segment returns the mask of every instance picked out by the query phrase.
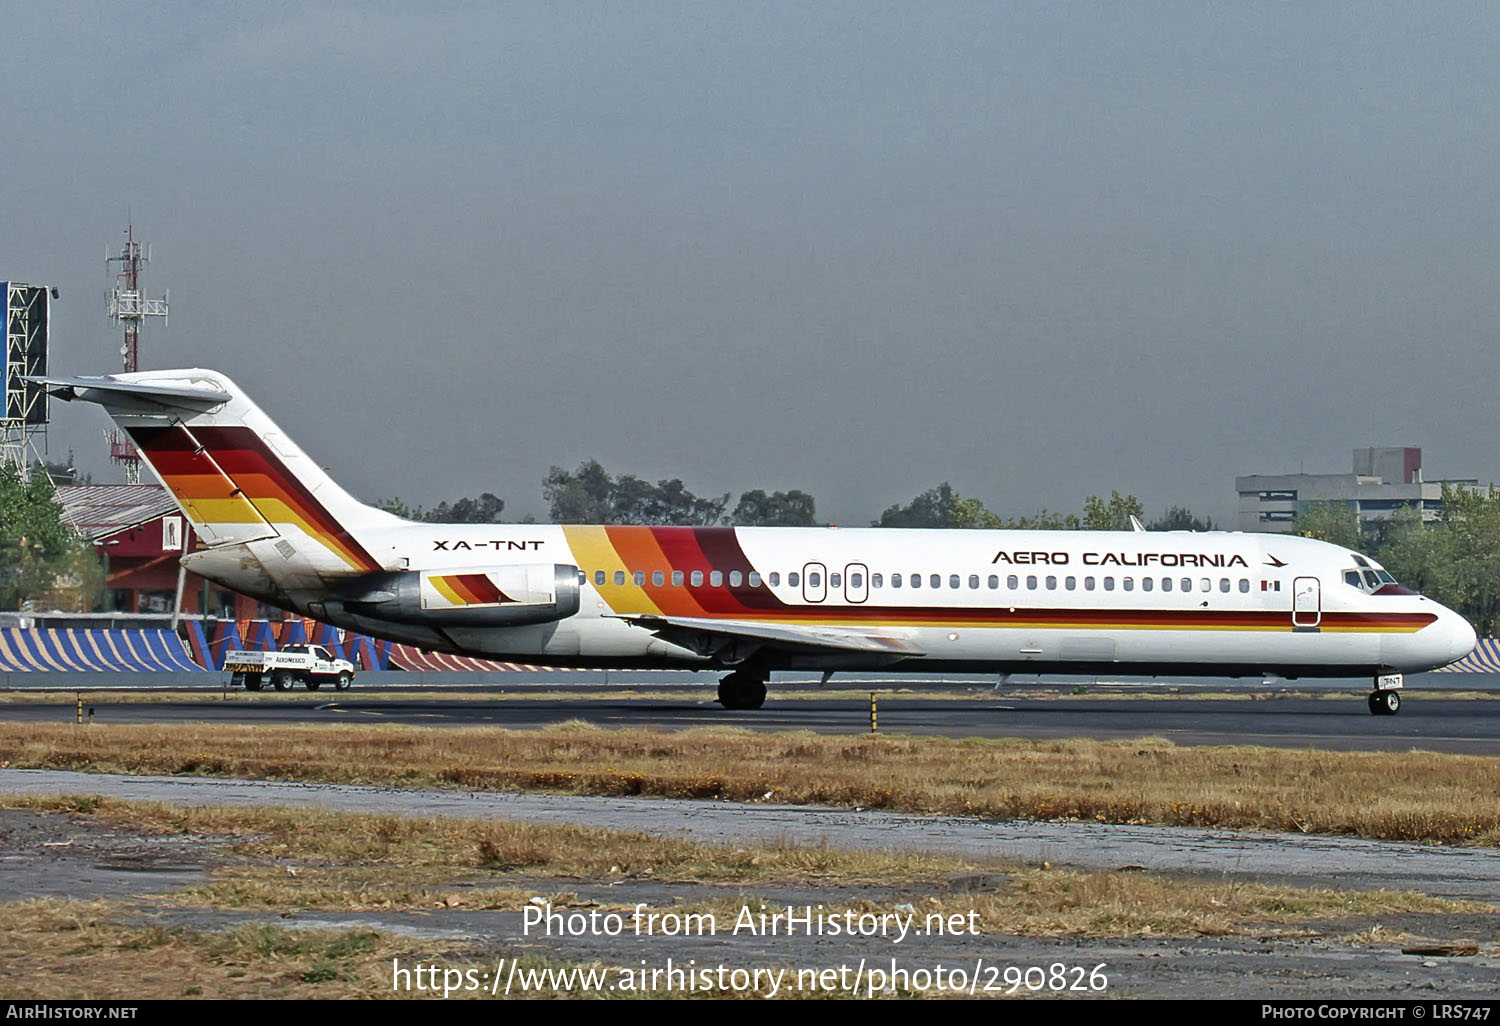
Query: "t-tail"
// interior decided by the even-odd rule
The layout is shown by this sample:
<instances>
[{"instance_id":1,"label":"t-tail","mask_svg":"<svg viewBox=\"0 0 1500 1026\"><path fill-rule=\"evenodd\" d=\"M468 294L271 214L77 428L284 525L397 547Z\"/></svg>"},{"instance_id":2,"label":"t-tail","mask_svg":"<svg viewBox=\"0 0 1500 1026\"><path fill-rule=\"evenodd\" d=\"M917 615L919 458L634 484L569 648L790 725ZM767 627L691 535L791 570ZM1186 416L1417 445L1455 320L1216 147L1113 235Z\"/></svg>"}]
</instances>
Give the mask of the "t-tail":
<instances>
[{"instance_id":1,"label":"t-tail","mask_svg":"<svg viewBox=\"0 0 1500 1026\"><path fill-rule=\"evenodd\" d=\"M186 557L183 563L194 572L241 591L284 605L300 607L309 595L325 592L330 581L386 570L369 539L381 529L402 523L400 518L360 502L343 490L225 375L205 369L142 372L98 377L42 378L53 397L100 403L134 444L142 458L173 496L206 548Z\"/></svg>"}]
</instances>

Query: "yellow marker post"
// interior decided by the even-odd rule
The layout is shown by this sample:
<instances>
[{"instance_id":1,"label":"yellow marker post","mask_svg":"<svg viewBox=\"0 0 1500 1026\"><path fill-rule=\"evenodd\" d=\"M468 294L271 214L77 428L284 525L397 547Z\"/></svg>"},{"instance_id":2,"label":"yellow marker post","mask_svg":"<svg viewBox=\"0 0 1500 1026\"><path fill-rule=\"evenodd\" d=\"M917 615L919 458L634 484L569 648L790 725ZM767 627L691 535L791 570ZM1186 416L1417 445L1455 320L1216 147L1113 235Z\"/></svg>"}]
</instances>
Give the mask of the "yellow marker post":
<instances>
[{"instance_id":1,"label":"yellow marker post","mask_svg":"<svg viewBox=\"0 0 1500 1026\"><path fill-rule=\"evenodd\" d=\"M81 693L77 693L77 714L76 721L77 725L83 725L83 703Z\"/></svg>"},{"instance_id":2,"label":"yellow marker post","mask_svg":"<svg viewBox=\"0 0 1500 1026\"><path fill-rule=\"evenodd\" d=\"M872 733L878 732L877 713L877 706L875 693L872 692L870 696L870 728Z\"/></svg>"}]
</instances>

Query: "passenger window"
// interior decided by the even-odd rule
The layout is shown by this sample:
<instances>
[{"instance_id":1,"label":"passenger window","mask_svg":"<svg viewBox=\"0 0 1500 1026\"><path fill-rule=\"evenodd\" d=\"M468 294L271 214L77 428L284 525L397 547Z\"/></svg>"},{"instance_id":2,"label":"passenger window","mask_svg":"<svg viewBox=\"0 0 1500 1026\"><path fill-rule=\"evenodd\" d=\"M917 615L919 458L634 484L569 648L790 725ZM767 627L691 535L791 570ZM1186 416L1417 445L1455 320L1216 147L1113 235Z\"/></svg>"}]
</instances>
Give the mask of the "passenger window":
<instances>
[{"instance_id":1,"label":"passenger window","mask_svg":"<svg viewBox=\"0 0 1500 1026\"><path fill-rule=\"evenodd\" d=\"M930 575L929 584L932 589L940 589L942 585L941 582L941 575L937 574Z\"/></svg>"},{"instance_id":2,"label":"passenger window","mask_svg":"<svg viewBox=\"0 0 1500 1026\"><path fill-rule=\"evenodd\" d=\"M721 571L713 570L710 574L709 580L712 587L720 587L723 583L723 575Z\"/></svg>"},{"instance_id":3,"label":"passenger window","mask_svg":"<svg viewBox=\"0 0 1500 1026\"><path fill-rule=\"evenodd\" d=\"M701 587L705 576L701 570L694 570L690 576L690 582L693 587Z\"/></svg>"},{"instance_id":4,"label":"passenger window","mask_svg":"<svg viewBox=\"0 0 1500 1026\"><path fill-rule=\"evenodd\" d=\"M1202 591L1207 592L1212 590L1212 584L1211 580L1207 578L1203 578L1200 582Z\"/></svg>"},{"instance_id":5,"label":"passenger window","mask_svg":"<svg viewBox=\"0 0 1500 1026\"><path fill-rule=\"evenodd\" d=\"M769 576L769 582L771 587L778 587L780 584L780 577L779 572L772 572Z\"/></svg>"},{"instance_id":6,"label":"passenger window","mask_svg":"<svg viewBox=\"0 0 1500 1026\"><path fill-rule=\"evenodd\" d=\"M815 589L822 587L822 574L814 572L808 574L808 587Z\"/></svg>"},{"instance_id":7,"label":"passenger window","mask_svg":"<svg viewBox=\"0 0 1500 1026\"><path fill-rule=\"evenodd\" d=\"M1219 585L1219 591L1222 593L1229 593L1231 589L1230 579L1225 578L1220 580Z\"/></svg>"},{"instance_id":8,"label":"passenger window","mask_svg":"<svg viewBox=\"0 0 1500 1026\"><path fill-rule=\"evenodd\" d=\"M645 585L645 573L642 571L634 571L632 577L633 582L637 587Z\"/></svg>"},{"instance_id":9,"label":"passenger window","mask_svg":"<svg viewBox=\"0 0 1500 1026\"><path fill-rule=\"evenodd\" d=\"M996 575L989 575L987 582L989 590L997 590L999 587L999 577Z\"/></svg>"},{"instance_id":10,"label":"passenger window","mask_svg":"<svg viewBox=\"0 0 1500 1026\"><path fill-rule=\"evenodd\" d=\"M1165 592L1171 592L1173 589L1173 579L1169 578L1162 578L1162 590Z\"/></svg>"},{"instance_id":11,"label":"passenger window","mask_svg":"<svg viewBox=\"0 0 1500 1026\"><path fill-rule=\"evenodd\" d=\"M1035 576L1027 576L1027 586L1028 590L1036 590L1038 586L1038 578Z\"/></svg>"},{"instance_id":12,"label":"passenger window","mask_svg":"<svg viewBox=\"0 0 1500 1026\"><path fill-rule=\"evenodd\" d=\"M760 574L754 570L748 573L748 583L750 587L760 587L762 582Z\"/></svg>"},{"instance_id":13,"label":"passenger window","mask_svg":"<svg viewBox=\"0 0 1500 1026\"><path fill-rule=\"evenodd\" d=\"M1154 587L1154 579L1148 577L1142 579L1142 591L1152 591Z\"/></svg>"},{"instance_id":14,"label":"passenger window","mask_svg":"<svg viewBox=\"0 0 1500 1026\"><path fill-rule=\"evenodd\" d=\"M1007 578L1007 587L1012 590L1019 588L1019 578L1015 575L1009 575Z\"/></svg>"},{"instance_id":15,"label":"passenger window","mask_svg":"<svg viewBox=\"0 0 1500 1026\"><path fill-rule=\"evenodd\" d=\"M903 575L898 573L892 575L891 580L892 587L895 589L900 589L903 584Z\"/></svg>"},{"instance_id":16,"label":"passenger window","mask_svg":"<svg viewBox=\"0 0 1500 1026\"><path fill-rule=\"evenodd\" d=\"M883 587L883 575L879 573L871 574L871 586L874 588L879 589Z\"/></svg>"},{"instance_id":17,"label":"passenger window","mask_svg":"<svg viewBox=\"0 0 1500 1026\"><path fill-rule=\"evenodd\" d=\"M659 570L652 573L652 582L654 587L661 587L664 583L664 572Z\"/></svg>"},{"instance_id":18,"label":"passenger window","mask_svg":"<svg viewBox=\"0 0 1500 1026\"><path fill-rule=\"evenodd\" d=\"M855 573L850 575L850 586L854 589L860 589L864 587L864 580L862 574Z\"/></svg>"},{"instance_id":19,"label":"passenger window","mask_svg":"<svg viewBox=\"0 0 1500 1026\"><path fill-rule=\"evenodd\" d=\"M800 575L796 572L790 572L787 576L788 585L794 588L800 586Z\"/></svg>"},{"instance_id":20,"label":"passenger window","mask_svg":"<svg viewBox=\"0 0 1500 1026\"><path fill-rule=\"evenodd\" d=\"M1113 576L1109 576L1103 579L1104 591L1113 591L1115 588L1115 582Z\"/></svg>"},{"instance_id":21,"label":"passenger window","mask_svg":"<svg viewBox=\"0 0 1500 1026\"><path fill-rule=\"evenodd\" d=\"M918 574L910 574L910 587L914 589L919 589L921 586L921 576Z\"/></svg>"},{"instance_id":22,"label":"passenger window","mask_svg":"<svg viewBox=\"0 0 1500 1026\"><path fill-rule=\"evenodd\" d=\"M837 588L842 587L842 578L841 574L835 573L829 574L830 587Z\"/></svg>"},{"instance_id":23,"label":"passenger window","mask_svg":"<svg viewBox=\"0 0 1500 1026\"><path fill-rule=\"evenodd\" d=\"M1133 590L1134 586L1134 582L1132 577L1126 577L1122 579L1122 587L1124 591L1128 592Z\"/></svg>"},{"instance_id":24,"label":"passenger window","mask_svg":"<svg viewBox=\"0 0 1500 1026\"><path fill-rule=\"evenodd\" d=\"M968 581L968 585L970 589L978 589L980 585L980 581L978 575L970 575Z\"/></svg>"},{"instance_id":25,"label":"passenger window","mask_svg":"<svg viewBox=\"0 0 1500 1026\"><path fill-rule=\"evenodd\" d=\"M594 577L594 582L596 586L603 586L606 581L606 571L600 570L595 572Z\"/></svg>"},{"instance_id":26,"label":"passenger window","mask_svg":"<svg viewBox=\"0 0 1500 1026\"><path fill-rule=\"evenodd\" d=\"M621 586L625 585L626 575L624 571L616 571L614 574L614 584L617 586Z\"/></svg>"},{"instance_id":27,"label":"passenger window","mask_svg":"<svg viewBox=\"0 0 1500 1026\"><path fill-rule=\"evenodd\" d=\"M1095 590L1095 578L1091 576L1087 576L1084 580L1084 590L1091 591Z\"/></svg>"},{"instance_id":28,"label":"passenger window","mask_svg":"<svg viewBox=\"0 0 1500 1026\"><path fill-rule=\"evenodd\" d=\"M949 584L950 589L958 589L960 586L960 576L955 574L956 575L950 575Z\"/></svg>"},{"instance_id":29,"label":"passenger window","mask_svg":"<svg viewBox=\"0 0 1500 1026\"><path fill-rule=\"evenodd\" d=\"M684 584L684 573L681 571L672 571L672 582L673 586L680 587Z\"/></svg>"},{"instance_id":30,"label":"passenger window","mask_svg":"<svg viewBox=\"0 0 1500 1026\"><path fill-rule=\"evenodd\" d=\"M729 585L732 587L741 587L743 580L743 576L741 571L736 570L729 573Z\"/></svg>"},{"instance_id":31,"label":"passenger window","mask_svg":"<svg viewBox=\"0 0 1500 1026\"><path fill-rule=\"evenodd\" d=\"M1076 590L1076 578L1072 576L1065 577L1065 588L1070 591Z\"/></svg>"},{"instance_id":32,"label":"passenger window","mask_svg":"<svg viewBox=\"0 0 1500 1026\"><path fill-rule=\"evenodd\" d=\"M1182 578L1180 581L1181 591L1186 592L1192 592L1192 582L1190 578Z\"/></svg>"},{"instance_id":33,"label":"passenger window","mask_svg":"<svg viewBox=\"0 0 1500 1026\"><path fill-rule=\"evenodd\" d=\"M1047 590L1056 590L1057 586L1057 578L1050 575L1046 577L1046 586Z\"/></svg>"},{"instance_id":34,"label":"passenger window","mask_svg":"<svg viewBox=\"0 0 1500 1026\"><path fill-rule=\"evenodd\" d=\"M1239 579L1239 591L1242 593L1250 593L1250 581L1247 579Z\"/></svg>"}]
</instances>

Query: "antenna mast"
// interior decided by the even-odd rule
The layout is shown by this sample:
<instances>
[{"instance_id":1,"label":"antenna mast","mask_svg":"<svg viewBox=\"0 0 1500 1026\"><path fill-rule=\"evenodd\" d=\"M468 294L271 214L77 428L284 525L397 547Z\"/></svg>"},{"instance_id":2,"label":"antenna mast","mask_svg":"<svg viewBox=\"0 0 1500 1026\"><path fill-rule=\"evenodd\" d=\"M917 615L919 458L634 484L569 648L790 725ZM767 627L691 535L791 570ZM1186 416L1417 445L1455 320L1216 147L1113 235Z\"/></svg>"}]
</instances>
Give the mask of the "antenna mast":
<instances>
[{"instance_id":1,"label":"antenna mast","mask_svg":"<svg viewBox=\"0 0 1500 1026\"><path fill-rule=\"evenodd\" d=\"M106 264L119 263L120 269L116 276L114 290L107 295L107 313L112 322L123 325L124 340L120 350L123 371L129 374L139 370L139 340L142 321L149 317L160 317L166 324L168 313L168 293L158 300L142 298L140 287L140 269L150 261L150 250L133 238L133 225L128 223L125 242L117 256L111 256L106 250ZM118 431L112 431L108 433L112 461L121 465L128 483L140 483L140 455L128 438Z\"/></svg>"}]
</instances>

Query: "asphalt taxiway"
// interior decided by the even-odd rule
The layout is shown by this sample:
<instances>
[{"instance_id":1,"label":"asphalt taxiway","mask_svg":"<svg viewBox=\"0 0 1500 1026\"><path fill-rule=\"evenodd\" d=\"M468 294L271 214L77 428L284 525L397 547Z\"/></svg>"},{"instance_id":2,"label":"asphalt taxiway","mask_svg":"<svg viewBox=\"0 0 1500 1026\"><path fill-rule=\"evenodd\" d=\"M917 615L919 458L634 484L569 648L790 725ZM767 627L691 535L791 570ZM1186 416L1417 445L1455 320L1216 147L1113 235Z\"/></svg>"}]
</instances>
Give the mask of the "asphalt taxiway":
<instances>
[{"instance_id":1,"label":"asphalt taxiway","mask_svg":"<svg viewBox=\"0 0 1500 1026\"><path fill-rule=\"evenodd\" d=\"M1104 740L1153 736L1182 745L1254 744L1263 746L1397 752L1414 749L1467 754L1500 754L1500 698L1411 694L1397 717L1370 716L1362 694L1284 695L1072 695L1064 692L1018 694L980 690L930 697L876 695L881 733L941 736L1044 739L1082 737ZM831 735L870 731L869 698L779 698L774 690L762 710L724 711L701 690L679 698L614 696L591 689L577 695L562 693L543 698L517 694L426 697L419 691L395 693L229 693L143 702L107 692L84 693L95 723L385 723L432 727L496 727L528 729L579 720L604 727L678 729L726 725L766 731L808 730ZM0 722L72 722L77 716L76 699L59 695L57 700L0 702Z\"/></svg>"}]
</instances>

